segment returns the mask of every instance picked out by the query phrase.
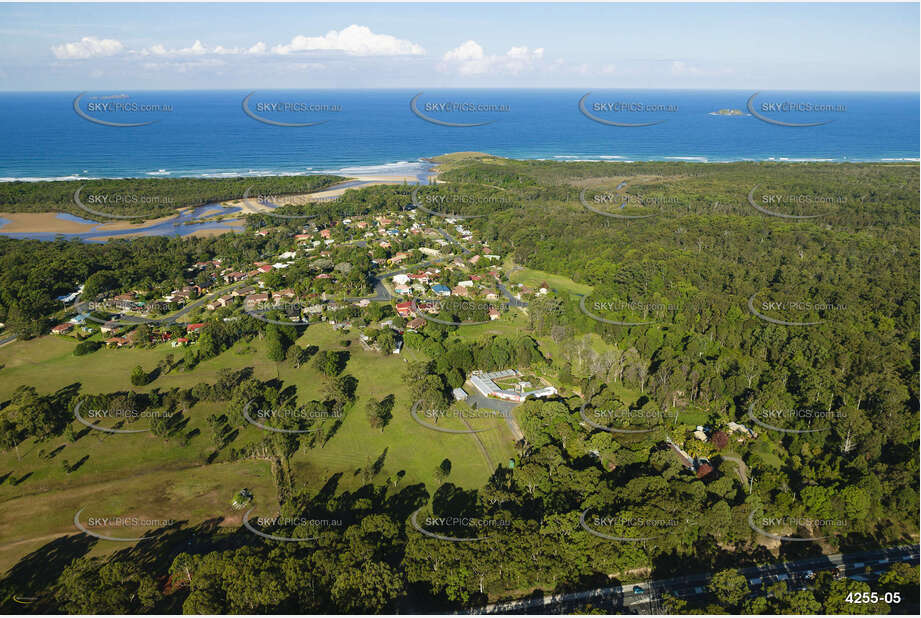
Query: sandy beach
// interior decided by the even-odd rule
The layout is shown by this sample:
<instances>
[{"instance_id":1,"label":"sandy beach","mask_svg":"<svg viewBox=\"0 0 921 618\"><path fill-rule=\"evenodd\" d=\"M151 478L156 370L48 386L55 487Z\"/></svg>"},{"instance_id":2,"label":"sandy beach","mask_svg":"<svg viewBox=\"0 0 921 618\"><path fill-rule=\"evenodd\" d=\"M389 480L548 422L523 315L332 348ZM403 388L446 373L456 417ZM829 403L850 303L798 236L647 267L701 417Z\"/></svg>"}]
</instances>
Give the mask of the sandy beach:
<instances>
[{"instance_id":1,"label":"sandy beach","mask_svg":"<svg viewBox=\"0 0 921 618\"><path fill-rule=\"evenodd\" d=\"M92 231L96 224L86 224L57 218L57 212L48 212L44 213L0 213L0 218L10 221L0 227L0 233L38 233L42 232L55 233L82 233Z\"/></svg>"},{"instance_id":2,"label":"sandy beach","mask_svg":"<svg viewBox=\"0 0 921 618\"><path fill-rule=\"evenodd\" d=\"M94 232L126 232L112 237L91 237L90 240L136 237L149 234L145 232L132 233L132 230L145 228L167 222L181 214L190 211L193 207L184 207L177 210L174 214L136 224L124 220L108 221L101 217L99 223L85 223L56 217L59 212L29 213L0 213L0 218L9 221L0 226L0 234L32 234L36 233L69 234L80 234ZM284 195L277 199L284 204L299 205L339 197L353 186L334 186L328 189L311 193ZM362 186L413 183L418 179L415 175L384 175L382 176L360 176L350 177L341 184L359 182L366 183ZM255 199L235 199L221 202L222 206L241 207L243 214L264 212L273 208L262 204ZM219 228L198 230L188 235L201 236L213 236L228 231ZM208 221L221 213L213 213L209 216L201 217L199 221ZM243 230L242 224L227 224L231 228ZM82 218L89 220L93 215L86 213Z\"/></svg>"},{"instance_id":3,"label":"sandy beach","mask_svg":"<svg viewBox=\"0 0 921 618\"><path fill-rule=\"evenodd\" d=\"M226 227L198 229L193 232L184 235L183 237L212 237L231 232L238 233L243 231L245 227L241 224L237 225L227 223ZM132 233L131 232L115 236L87 237L88 241L105 241L115 239L135 238L154 235L149 232L140 232Z\"/></svg>"},{"instance_id":4,"label":"sandy beach","mask_svg":"<svg viewBox=\"0 0 921 618\"><path fill-rule=\"evenodd\" d=\"M297 194L291 194L278 197L279 205L301 205L321 200L326 200L339 197L344 194L347 190L357 188L350 186L334 186L328 189L311 193ZM412 183L417 181L416 176L411 175L395 176L363 176L349 177L342 185L357 182L366 183L362 186ZM258 213L270 210L274 207L262 204L255 199L244 200L239 199L220 202L225 206L234 206L241 207L244 212Z\"/></svg>"},{"instance_id":5,"label":"sandy beach","mask_svg":"<svg viewBox=\"0 0 921 618\"><path fill-rule=\"evenodd\" d=\"M5 219L9 221L0 227L0 233L47 233L76 234L92 232L110 232L125 231L130 233L134 229L145 228L169 221L192 208L181 208L174 214L159 218L148 220L140 224L134 224L127 221L115 221L108 223L101 221L97 223L84 223L66 219L58 218L58 212L33 213L0 213L0 219ZM202 217L202 221L209 221L212 217Z\"/></svg>"}]
</instances>

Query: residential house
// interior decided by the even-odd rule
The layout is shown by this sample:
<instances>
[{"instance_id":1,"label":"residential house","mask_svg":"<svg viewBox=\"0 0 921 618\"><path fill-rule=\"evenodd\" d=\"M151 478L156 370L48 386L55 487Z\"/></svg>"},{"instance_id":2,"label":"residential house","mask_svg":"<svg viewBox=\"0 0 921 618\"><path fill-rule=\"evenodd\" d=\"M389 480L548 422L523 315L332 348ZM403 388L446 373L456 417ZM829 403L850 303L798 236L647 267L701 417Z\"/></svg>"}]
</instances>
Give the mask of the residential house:
<instances>
[{"instance_id":1,"label":"residential house","mask_svg":"<svg viewBox=\"0 0 921 618\"><path fill-rule=\"evenodd\" d=\"M135 294L131 293L125 293L114 296L111 303L116 307L123 310L132 309L135 305L134 301L135 299Z\"/></svg>"},{"instance_id":2,"label":"residential house","mask_svg":"<svg viewBox=\"0 0 921 618\"><path fill-rule=\"evenodd\" d=\"M413 314L412 301L403 301L405 302L396 303L395 308L397 312L401 317L405 318Z\"/></svg>"},{"instance_id":3,"label":"residential house","mask_svg":"<svg viewBox=\"0 0 921 618\"><path fill-rule=\"evenodd\" d=\"M249 310L253 309L258 305L266 303L268 301L269 297L268 293L259 293L255 294L251 294L245 297L244 302L244 307Z\"/></svg>"},{"instance_id":4,"label":"residential house","mask_svg":"<svg viewBox=\"0 0 921 618\"><path fill-rule=\"evenodd\" d=\"M90 312L86 312L77 315L73 317L69 320L69 323L77 325L81 325L85 323L85 322L89 317L91 315Z\"/></svg>"}]
</instances>

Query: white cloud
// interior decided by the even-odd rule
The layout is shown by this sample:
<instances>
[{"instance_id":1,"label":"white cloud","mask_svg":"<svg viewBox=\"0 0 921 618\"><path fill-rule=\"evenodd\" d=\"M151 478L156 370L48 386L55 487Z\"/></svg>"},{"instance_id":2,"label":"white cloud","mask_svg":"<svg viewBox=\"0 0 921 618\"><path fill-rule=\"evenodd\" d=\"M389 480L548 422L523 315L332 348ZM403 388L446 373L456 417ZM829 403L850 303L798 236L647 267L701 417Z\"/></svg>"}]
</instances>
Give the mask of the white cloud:
<instances>
[{"instance_id":1,"label":"white cloud","mask_svg":"<svg viewBox=\"0 0 921 618\"><path fill-rule=\"evenodd\" d=\"M425 51L422 47L408 40L400 39L390 35L373 33L368 27L353 24L340 31L331 30L325 36L311 37L300 35L295 36L289 44L277 45L272 48L272 53L282 55L306 51L340 51L351 55L364 56L424 55Z\"/></svg>"},{"instance_id":2,"label":"white cloud","mask_svg":"<svg viewBox=\"0 0 921 618\"><path fill-rule=\"evenodd\" d=\"M157 44L145 49L141 50L137 53L143 56L153 55L156 56L178 56L201 55L209 53L209 50L202 44L200 40L196 40L191 47L175 49L169 49L161 44ZM218 49L225 49L219 46L216 50L211 50L210 53L225 53L216 51Z\"/></svg>"},{"instance_id":3,"label":"white cloud","mask_svg":"<svg viewBox=\"0 0 921 618\"><path fill-rule=\"evenodd\" d=\"M102 39L92 36L87 36L76 42L62 44L51 47L52 53L59 59L86 59L94 57L103 57L115 55L124 51L124 44L118 40L112 39Z\"/></svg>"},{"instance_id":4,"label":"white cloud","mask_svg":"<svg viewBox=\"0 0 921 618\"><path fill-rule=\"evenodd\" d=\"M220 45L216 46L212 52L219 55L232 55L244 53L244 51L239 48L226 48Z\"/></svg>"},{"instance_id":5,"label":"white cloud","mask_svg":"<svg viewBox=\"0 0 921 618\"><path fill-rule=\"evenodd\" d=\"M181 73L187 73L203 69L212 70L225 67L226 63L222 60L211 58L205 58L200 60L182 61L169 61L145 62L142 66L143 69L150 71L172 70Z\"/></svg>"},{"instance_id":6,"label":"white cloud","mask_svg":"<svg viewBox=\"0 0 921 618\"><path fill-rule=\"evenodd\" d=\"M526 46L513 47L503 55L487 55L481 45L472 40L468 40L456 48L447 52L443 56L439 69L443 71L453 71L463 75L478 75L486 73L508 73L515 74L534 68L535 64L543 58L544 48L538 48L532 51Z\"/></svg>"},{"instance_id":7,"label":"white cloud","mask_svg":"<svg viewBox=\"0 0 921 618\"><path fill-rule=\"evenodd\" d=\"M309 71L307 72L318 71L322 71L327 69L326 65L319 63L294 63L289 65L292 70Z\"/></svg>"},{"instance_id":8,"label":"white cloud","mask_svg":"<svg viewBox=\"0 0 921 618\"><path fill-rule=\"evenodd\" d=\"M468 40L453 50L449 51L443 56L443 60L448 61L462 61L483 60L485 56L482 46L472 40Z\"/></svg>"},{"instance_id":9,"label":"white cloud","mask_svg":"<svg viewBox=\"0 0 921 618\"><path fill-rule=\"evenodd\" d=\"M263 41L258 42L247 50L247 54L264 54L267 50L267 46Z\"/></svg>"},{"instance_id":10,"label":"white cloud","mask_svg":"<svg viewBox=\"0 0 921 618\"><path fill-rule=\"evenodd\" d=\"M685 74L695 75L700 73L700 69L691 65L689 65L685 62L681 61L673 61L671 64L671 72L676 75L680 75Z\"/></svg>"},{"instance_id":11,"label":"white cloud","mask_svg":"<svg viewBox=\"0 0 921 618\"><path fill-rule=\"evenodd\" d=\"M691 65L683 61L674 60L671 64L671 73L675 76L720 76L732 74L734 73L733 69L724 67L712 69L703 69L697 66Z\"/></svg>"}]
</instances>

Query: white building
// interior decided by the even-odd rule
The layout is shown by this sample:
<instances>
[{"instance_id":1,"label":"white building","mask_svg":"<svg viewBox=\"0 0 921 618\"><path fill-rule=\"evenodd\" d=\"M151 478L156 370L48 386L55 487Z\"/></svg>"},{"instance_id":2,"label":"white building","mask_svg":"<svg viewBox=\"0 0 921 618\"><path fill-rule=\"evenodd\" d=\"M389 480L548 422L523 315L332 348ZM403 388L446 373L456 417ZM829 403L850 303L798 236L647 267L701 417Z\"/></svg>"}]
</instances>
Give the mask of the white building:
<instances>
[{"instance_id":1,"label":"white building","mask_svg":"<svg viewBox=\"0 0 921 618\"><path fill-rule=\"evenodd\" d=\"M557 389L552 386L531 390L525 390L524 382L519 382L515 389L502 389L493 380L520 375L518 371L510 369L489 373L474 371L470 378L470 382L482 395L520 403L531 397L539 398L548 397L557 393Z\"/></svg>"}]
</instances>

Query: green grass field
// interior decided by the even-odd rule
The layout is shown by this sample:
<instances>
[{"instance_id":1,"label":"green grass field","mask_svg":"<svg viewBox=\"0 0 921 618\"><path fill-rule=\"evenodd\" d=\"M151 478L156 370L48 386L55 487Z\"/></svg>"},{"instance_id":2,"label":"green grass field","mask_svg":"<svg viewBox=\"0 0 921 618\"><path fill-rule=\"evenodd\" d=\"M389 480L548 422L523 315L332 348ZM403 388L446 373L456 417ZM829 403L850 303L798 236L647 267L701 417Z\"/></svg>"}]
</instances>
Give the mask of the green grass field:
<instances>
[{"instance_id":1,"label":"green grass field","mask_svg":"<svg viewBox=\"0 0 921 618\"><path fill-rule=\"evenodd\" d=\"M535 290L538 288L541 283L546 282L551 288L555 289L562 294L577 294L586 295L590 294L593 288L591 286L577 283L565 276L553 274L542 271L525 268L512 271L509 277L510 281L516 284L521 283ZM510 263L506 263L507 272L509 270Z\"/></svg>"},{"instance_id":2,"label":"green grass field","mask_svg":"<svg viewBox=\"0 0 921 618\"><path fill-rule=\"evenodd\" d=\"M177 437L167 443L149 433L112 435L89 429L70 445L62 436L37 445L31 440L19 446L20 461L15 450L0 454L0 478L8 475L0 486L0 503L6 515L0 523L0 570L5 570L26 554L61 535L74 534L73 514L85 506L84 517L131 516L182 521L193 525L215 517L224 518L223 526L240 526L240 514L229 506L234 493L245 486L254 492L261 511L278 509L277 496L268 462L253 460L227 462L227 448L210 465L206 462L213 449L205 417L222 411L220 402L200 402L189 411L185 433L197 428L201 432L183 447ZM447 481L466 488L482 486L497 466L514 456L513 440L505 422L492 419L473 419L473 428L492 427L476 435L439 433L414 422L409 413L412 402L402 379L405 363L425 358L417 351L406 349L398 356L365 351L359 344L357 331L335 331L325 324L308 327L297 344L349 350L350 359L344 372L358 378L357 402L348 408L339 430L325 445L299 450L291 459L295 485L319 488L333 475L341 472L340 490L356 489L368 481L370 467L386 451L380 471L371 479L378 484L403 471L402 485L424 482L432 493L439 486L434 473L442 460L449 459L453 467ZM27 341L17 341L0 349L0 401L8 399L18 385L32 385L43 395L78 382L85 393L175 388L216 381L220 369L251 367L258 379L277 378L297 388L300 403L322 397L325 378L309 364L299 368L267 360L262 340L241 341L218 357L203 362L191 372L178 368L143 387L132 387L129 373L138 364L149 371L170 354L181 359L182 351L163 345L153 349L101 349L87 356L73 356L74 339L50 335ZM395 399L393 418L383 430L371 428L364 411L370 397L381 399L392 394ZM230 446L237 448L262 439L263 430L246 426ZM502 321L469 329L507 334L517 326ZM100 541L93 550L102 553L121 549L126 543ZM142 536L142 532L97 529L113 536ZM81 467L67 474L62 462L76 463L87 456ZM143 428L145 420L137 420L130 428ZM42 456L64 446L50 458ZM448 419L462 429L460 420Z\"/></svg>"}]
</instances>

